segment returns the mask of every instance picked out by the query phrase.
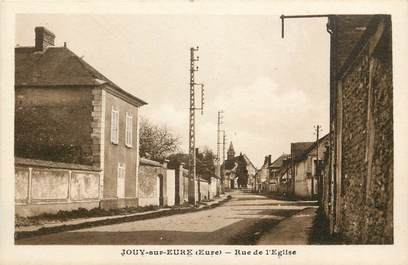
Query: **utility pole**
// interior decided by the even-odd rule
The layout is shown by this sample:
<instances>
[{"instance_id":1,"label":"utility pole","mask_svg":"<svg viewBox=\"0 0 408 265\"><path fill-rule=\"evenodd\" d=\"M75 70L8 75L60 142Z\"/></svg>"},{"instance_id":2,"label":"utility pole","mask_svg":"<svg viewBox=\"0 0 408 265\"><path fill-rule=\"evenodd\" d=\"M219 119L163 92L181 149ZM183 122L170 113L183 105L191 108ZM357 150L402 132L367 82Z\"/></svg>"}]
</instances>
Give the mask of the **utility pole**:
<instances>
[{"instance_id":1,"label":"utility pole","mask_svg":"<svg viewBox=\"0 0 408 265\"><path fill-rule=\"evenodd\" d=\"M217 127L217 157L216 155L217 170L216 174L219 178L221 175L220 167L221 165L220 161L221 159L221 154L220 156L221 148L221 135L222 131L221 130L221 126L223 123L223 115L222 117L223 112L221 109L219 112L218 110Z\"/></svg>"},{"instance_id":2,"label":"utility pole","mask_svg":"<svg viewBox=\"0 0 408 265\"><path fill-rule=\"evenodd\" d=\"M322 195L321 192L322 192L321 181L320 167L319 156L319 132L321 131L321 127L320 125L316 125L315 127L314 125L316 137L316 166L315 170L317 178L318 184L318 194L319 202ZM316 176L312 176L312 196L314 196L314 177Z\"/></svg>"},{"instance_id":3,"label":"utility pole","mask_svg":"<svg viewBox=\"0 0 408 265\"><path fill-rule=\"evenodd\" d=\"M189 121L189 159L188 163L189 183L189 203L195 204L197 201L194 182L196 179L197 183L198 201L200 201L200 193L199 195L200 187L200 180L196 173L196 158L195 135L195 110L201 110L201 114L203 114L204 98L204 85L195 82L195 73L200 69L195 64L199 61L199 57L195 56L195 52L198 52L199 46L190 48L190 98ZM201 87L201 107L196 109L195 105L195 92L196 86Z\"/></svg>"},{"instance_id":4,"label":"utility pole","mask_svg":"<svg viewBox=\"0 0 408 265\"><path fill-rule=\"evenodd\" d=\"M224 193L224 184L225 178L224 180L225 167L226 155L225 157L226 151L226 141L227 143L226 135L226 131L224 130L222 131L223 135L222 142L223 147L222 152L222 164L224 164L224 165L223 169L221 173L221 177L222 193Z\"/></svg>"}]
</instances>

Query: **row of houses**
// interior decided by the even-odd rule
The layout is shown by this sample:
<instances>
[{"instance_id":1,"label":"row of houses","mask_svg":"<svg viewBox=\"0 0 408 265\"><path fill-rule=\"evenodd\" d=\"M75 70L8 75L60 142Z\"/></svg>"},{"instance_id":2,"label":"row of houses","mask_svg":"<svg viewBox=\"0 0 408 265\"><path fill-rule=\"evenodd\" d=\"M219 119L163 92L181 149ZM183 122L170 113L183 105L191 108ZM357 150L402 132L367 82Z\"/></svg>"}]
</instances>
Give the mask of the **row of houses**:
<instances>
[{"instance_id":1,"label":"row of houses","mask_svg":"<svg viewBox=\"0 0 408 265\"><path fill-rule=\"evenodd\" d=\"M188 199L189 186L198 184L196 180L189 179L182 165L171 169L167 167L167 160L161 163L142 158L139 154L139 110L146 102L121 88L74 53L65 45L61 47L54 47L55 35L44 27L36 27L35 32L35 45L31 47L15 47L15 187L16 214L26 216L72 209L101 207L106 208L131 207L150 205L168 205L181 204ZM213 179L213 185L208 181L200 180L201 193L202 199L209 199L217 195L217 179Z\"/></svg>"},{"instance_id":2,"label":"row of houses","mask_svg":"<svg viewBox=\"0 0 408 265\"><path fill-rule=\"evenodd\" d=\"M319 185L321 169L327 159L327 153L329 142L329 136L328 134L315 142L299 142L291 143L290 148L290 154L283 154L273 161L271 159L271 155L266 156L262 167L257 172L255 177L256 183L255 192L272 193L292 198L307 199L316 199L319 191Z\"/></svg>"}]
</instances>

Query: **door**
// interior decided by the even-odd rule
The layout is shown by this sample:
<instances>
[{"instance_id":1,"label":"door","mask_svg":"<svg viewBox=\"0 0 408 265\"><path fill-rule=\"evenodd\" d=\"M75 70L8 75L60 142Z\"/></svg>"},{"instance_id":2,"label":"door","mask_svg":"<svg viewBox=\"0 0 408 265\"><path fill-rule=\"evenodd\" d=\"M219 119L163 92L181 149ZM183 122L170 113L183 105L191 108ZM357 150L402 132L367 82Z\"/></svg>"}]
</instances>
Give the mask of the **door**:
<instances>
[{"instance_id":1,"label":"door","mask_svg":"<svg viewBox=\"0 0 408 265\"><path fill-rule=\"evenodd\" d=\"M125 164L119 163L118 162L117 179L117 197L120 198L124 198L125 196Z\"/></svg>"}]
</instances>

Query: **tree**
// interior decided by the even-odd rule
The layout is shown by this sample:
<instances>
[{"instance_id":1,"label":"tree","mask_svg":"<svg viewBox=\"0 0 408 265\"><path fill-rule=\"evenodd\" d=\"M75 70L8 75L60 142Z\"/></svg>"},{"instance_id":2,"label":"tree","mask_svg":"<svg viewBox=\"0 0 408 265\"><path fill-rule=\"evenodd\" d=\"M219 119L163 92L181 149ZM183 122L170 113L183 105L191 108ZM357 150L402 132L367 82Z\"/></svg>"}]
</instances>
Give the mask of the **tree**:
<instances>
[{"instance_id":1,"label":"tree","mask_svg":"<svg viewBox=\"0 0 408 265\"><path fill-rule=\"evenodd\" d=\"M198 153L196 155L196 174L202 178L208 180L215 175L215 161L216 157L212 150L207 147L206 146L202 152L198 149ZM169 160L168 167L174 169L178 167L180 163L184 163L186 169L188 167L188 163L189 155L182 153L176 153L169 156L166 158Z\"/></svg>"},{"instance_id":2,"label":"tree","mask_svg":"<svg viewBox=\"0 0 408 265\"><path fill-rule=\"evenodd\" d=\"M215 162L216 156L213 152L212 150L207 147L206 146L202 152L199 151L197 155L196 167L196 171L197 175L204 179L209 180L210 180L211 177L215 176Z\"/></svg>"},{"instance_id":3,"label":"tree","mask_svg":"<svg viewBox=\"0 0 408 265\"><path fill-rule=\"evenodd\" d=\"M168 155L179 150L180 148L180 138L169 131L166 126L160 126L153 124L148 120L143 117L140 122L140 156L155 160L161 160L165 159Z\"/></svg>"}]
</instances>

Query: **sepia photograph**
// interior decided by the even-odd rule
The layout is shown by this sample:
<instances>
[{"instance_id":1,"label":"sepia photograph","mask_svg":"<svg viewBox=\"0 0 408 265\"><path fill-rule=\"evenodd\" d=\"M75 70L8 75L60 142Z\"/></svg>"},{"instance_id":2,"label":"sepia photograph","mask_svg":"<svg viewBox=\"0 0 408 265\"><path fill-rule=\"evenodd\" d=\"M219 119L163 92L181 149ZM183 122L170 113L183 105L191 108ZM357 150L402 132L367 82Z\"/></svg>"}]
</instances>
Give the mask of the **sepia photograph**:
<instances>
[{"instance_id":1,"label":"sepia photograph","mask_svg":"<svg viewBox=\"0 0 408 265\"><path fill-rule=\"evenodd\" d=\"M392 16L379 14L359 15L204 16L131 16L22 14L16 17L15 78L15 122L16 244L173 244L177 245L234 244L393 244L393 123ZM322 48L309 52L310 48L316 45Z\"/></svg>"},{"instance_id":2,"label":"sepia photograph","mask_svg":"<svg viewBox=\"0 0 408 265\"><path fill-rule=\"evenodd\" d=\"M7 163L2 150L2 164L13 169L8 177L14 197L9 199L13 230L10 234L13 248L22 249L32 246L46 250L49 246L64 247L68 253L73 246L115 246L114 250L105 253L139 265L140 257L161 257L161 263L171 256L225 258L252 257L269 262L294 259L299 263L306 251L303 246L325 247L329 253L343 246L352 246L356 253L361 246L368 253L372 245L381 249L394 248L407 240L395 229L407 226L396 215L405 202L398 199L395 181L403 176L398 166L407 158L396 157L402 145L395 145L402 124L397 125L403 97L399 97L401 83L396 74L402 68L394 62L402 60L394 42L402 40L394 28L401 30L401 18L390 11L368 12L280 8L272 12L203 12L108 12L94 11L17 12L9 30L14 36L7 48L13 48L9 53L13 89L7 98L11 105L9 136L10 158ZM327 251L311 249L315 253Z\"/></svg>"}]
</instances>

